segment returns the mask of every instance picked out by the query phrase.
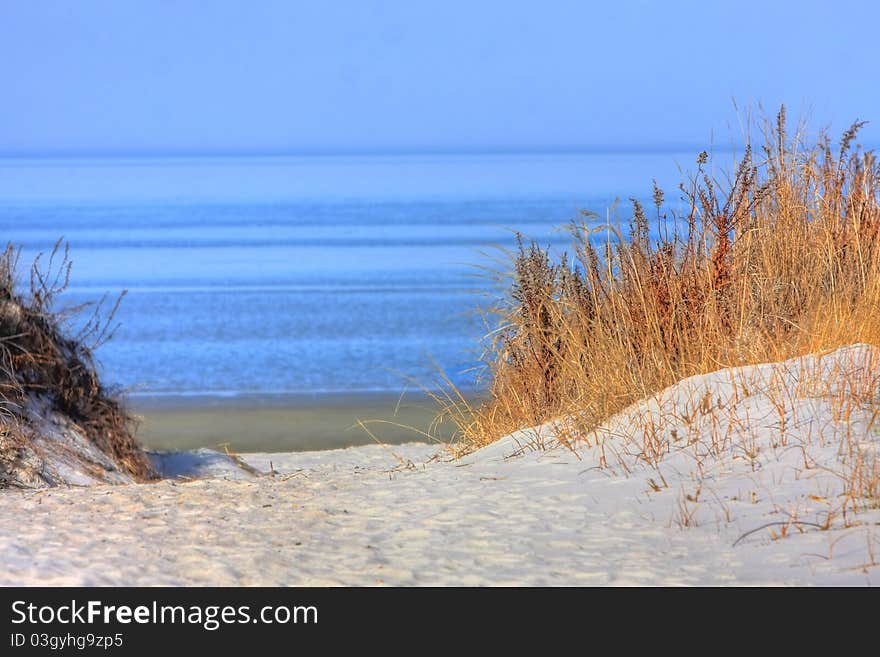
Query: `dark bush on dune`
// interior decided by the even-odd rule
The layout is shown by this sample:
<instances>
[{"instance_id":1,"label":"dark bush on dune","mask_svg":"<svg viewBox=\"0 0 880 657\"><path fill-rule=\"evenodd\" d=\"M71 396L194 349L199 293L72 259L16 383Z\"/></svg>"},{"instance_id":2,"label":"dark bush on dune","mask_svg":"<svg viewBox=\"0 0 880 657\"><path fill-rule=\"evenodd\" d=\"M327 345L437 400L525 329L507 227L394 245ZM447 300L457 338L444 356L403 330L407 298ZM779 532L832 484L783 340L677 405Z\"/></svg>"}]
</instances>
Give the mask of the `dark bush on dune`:
<instances>
[{"instance_id":1,"label":"dark bush on dune","mask_svg":"<svg viewBox=\"0 0 880 657\"><path fill-rule=\"evenodd\" d=\"M156 477L151 461L134 438L135 422L117 398L100 382L93 357L93 349L112 335L112 320L119 301L106 313L101 303L60 310L55 308L56 297L68 286L71 265L67 248L59 242L47 258L39 256L30 269L29 290L24 295L17 291L16 279L20 251L9 245L0 257L0 488L18 485L52 485L65 477L41 472L47 463L62 453L65 465L87 471L89 477L97 481L148 480ZM40 422L48 416L52 416L57 436L75 435L73 442L46 438ZM69 328L74 317L83 317L82 328L74 334ZM92 314L87 318L82 314L91 306Z\"/></svg>"}]
</instances>

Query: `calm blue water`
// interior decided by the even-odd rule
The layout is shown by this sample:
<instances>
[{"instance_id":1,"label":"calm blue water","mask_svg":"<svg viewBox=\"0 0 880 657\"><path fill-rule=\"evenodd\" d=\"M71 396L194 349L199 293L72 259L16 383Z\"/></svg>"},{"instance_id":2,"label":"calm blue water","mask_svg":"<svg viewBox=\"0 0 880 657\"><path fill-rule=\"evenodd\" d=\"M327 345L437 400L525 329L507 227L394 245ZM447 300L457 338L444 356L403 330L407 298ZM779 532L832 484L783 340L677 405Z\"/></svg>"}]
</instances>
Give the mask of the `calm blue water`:
<instances>
[{"instance_id":1,"label":"calm blue water","mask_svg":"<svg viewBox=\"0 0 880 657\"><path fill-rule=\"evenodd\" d=\"M97 352L107 380L144 394L203 394L397 391L417 383L433 387L440 367L461 387L475 385L473 366L486 328L476 311L491 283L478 270L514 244L514 229L545 243L564 244L564 235L555 229L585 207L603 213L616 197L649 196L654 177L673 195L679 176L675 165L690 166L691 154L655 154L395 156L370 157L0 160L0 237L25 247L24 262L63 236L70 242L74 264L72 285L64 300L71 304L128 289L117 319L122 323L116 337Z\"/></svg>"}]
</instances>

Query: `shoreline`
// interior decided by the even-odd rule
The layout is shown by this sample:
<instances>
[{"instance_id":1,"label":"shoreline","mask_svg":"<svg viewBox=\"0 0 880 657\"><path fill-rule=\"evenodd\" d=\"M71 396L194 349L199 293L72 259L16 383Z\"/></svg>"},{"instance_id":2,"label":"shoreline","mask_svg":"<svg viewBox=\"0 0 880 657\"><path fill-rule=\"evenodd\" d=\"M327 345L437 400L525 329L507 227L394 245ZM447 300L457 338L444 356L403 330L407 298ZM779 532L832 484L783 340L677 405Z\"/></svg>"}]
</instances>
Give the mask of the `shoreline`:
<instances>
[{"instance_id":1,"label":"shoreline","mask_svg":"<svg viewBox=\"0 0 880 657\"><path fill-rule=\"evenodd\" d=\"M424 393L357 392L324 394L294 393L248 393L231 396L207 395L145 395L129 396L125 403L142 420L137 432L138 440L150 451L174 451L207 448L240 452L289 452L320 451L375 444L375 440L357 422L362 421L380 442L387 444L420 443L432 442L422 432L429 434L446 443L453 437L447 422L432 432L431 427L437 413L436 404Z\"/></svg>"}]
</instances>

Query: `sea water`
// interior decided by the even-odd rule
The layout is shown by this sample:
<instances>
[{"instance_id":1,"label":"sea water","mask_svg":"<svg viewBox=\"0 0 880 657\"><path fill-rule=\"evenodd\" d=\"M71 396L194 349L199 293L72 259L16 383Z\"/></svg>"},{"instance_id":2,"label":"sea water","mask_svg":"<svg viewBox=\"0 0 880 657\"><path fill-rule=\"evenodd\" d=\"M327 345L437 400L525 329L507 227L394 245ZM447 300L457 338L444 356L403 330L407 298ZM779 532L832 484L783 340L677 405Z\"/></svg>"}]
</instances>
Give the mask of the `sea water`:
<instances>
[{"instance_id":1,"label":"sea water","mask_svg":"<svg viewBox=\"0 0 880 657\"><path fill-rule=\"evenodd\" d=\"M127 291L116 317L118 331L96 354L106 381L121 386L132 395L205 396L279 394L328 395L437 387L441 371L463 389L480 388L480 346L494 325L480 312L494 296L493 274L510 269L506 254L516 246L516 233L561 250L568 240L560 227L588 208L603 217L616 198L650 197L653 177L674 197L681 167L691 166L695 153L676 153L315 156L291 157L107 157L0 159L0 238L23 248L23 264L64 237L74 264L69 288L61 302L72 305Z\"/></svg>"}]
</instances>

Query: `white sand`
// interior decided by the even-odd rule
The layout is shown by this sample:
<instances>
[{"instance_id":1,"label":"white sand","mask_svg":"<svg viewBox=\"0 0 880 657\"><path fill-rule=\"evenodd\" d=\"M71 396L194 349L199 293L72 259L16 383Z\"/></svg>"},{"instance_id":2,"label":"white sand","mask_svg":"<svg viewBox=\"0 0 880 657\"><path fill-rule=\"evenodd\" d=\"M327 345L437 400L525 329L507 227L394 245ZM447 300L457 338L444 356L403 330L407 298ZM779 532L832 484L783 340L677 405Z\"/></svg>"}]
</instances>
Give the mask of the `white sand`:
<instances>
[{"instance_id":1,"label":"white sand","mask_svg":"<svg viewBox=\"0 0 880 657\"><path fill-rule=\"evenodd\" d=\"M436 447L411 445L389 448L414 465L405 468L380 446L311 453L246 455L246 463L265 474L271 460L277 475L253 475L221 455L205 452L164 458L165 473L200 475L199 481L0 492L0 584L7 585L714 585L880 585L880 508L844 495L853 453L861 452L863 464L878 463L880 424L873 411L880 402L877 380L866 376L865 360L878 354L866 347L850 347L827 357L722 372L686 381L612 419L576 453L555 444L552 428L518 433L460 461L430 460ZM639 451L645 437L668 442L668 451L656 467L626 454ZM550 449L531 450L538 435ZM840 407L859 392L860 405Z\"/></svg>"}]
</instances>

